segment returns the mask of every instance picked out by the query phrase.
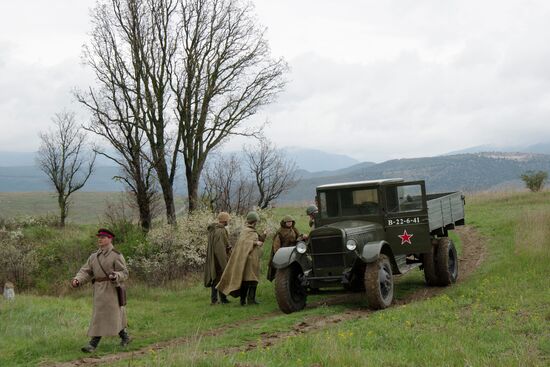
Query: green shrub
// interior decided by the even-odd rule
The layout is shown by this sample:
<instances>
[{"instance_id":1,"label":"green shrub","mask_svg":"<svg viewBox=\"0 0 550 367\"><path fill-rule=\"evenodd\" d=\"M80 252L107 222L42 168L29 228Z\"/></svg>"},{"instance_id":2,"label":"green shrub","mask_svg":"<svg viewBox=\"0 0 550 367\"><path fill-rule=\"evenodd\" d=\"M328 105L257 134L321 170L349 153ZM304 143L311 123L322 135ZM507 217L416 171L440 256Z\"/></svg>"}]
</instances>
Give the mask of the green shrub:
<instances>
[{"instance_id":1,"label":"green shrub","mask_svg":"<svg viewBox=\"0 0 550 367\"><path fill-rule=\"evenodd\" d=\"M528 171L520 176L524 182L526 186L530 191L535 192L541 191L548 177L548 173L543 171Z\"/></svg>"}]
</instances>

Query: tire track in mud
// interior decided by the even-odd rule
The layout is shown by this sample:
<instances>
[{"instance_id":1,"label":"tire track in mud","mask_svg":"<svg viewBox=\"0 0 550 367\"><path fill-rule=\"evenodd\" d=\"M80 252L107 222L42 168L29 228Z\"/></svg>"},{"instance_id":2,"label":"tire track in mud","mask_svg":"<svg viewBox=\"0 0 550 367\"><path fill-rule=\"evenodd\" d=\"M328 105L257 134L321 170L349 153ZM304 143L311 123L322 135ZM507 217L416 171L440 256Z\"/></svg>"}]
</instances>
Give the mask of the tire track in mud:
<instances>
[{"instance_id":1,"label":"tire track in mud","mask_svg":"<svg viewBox=\"0 0 550 367\"><path fill-rule=\"evenodd\" d=\"M278 310L256 317L226 325L189 336L173 339L163 342L159 342L137 350L96 357L85 357L69 362L49 364L47 366L65 367L88 366L93 366L125 360L139 358L153 352L158 352L165 349L186 344L199 343L202 338L219 336L230 330L253 324L282 314ZM320 330L345 321L361 318L375 312L366 308L364 309L351 309L334 315L305 317L302 321L294 325L289 331L270 333L260 333L257 340L252 341L242 346L215 349L204 353L217 353L227 355L239 352L246 352L258 348L269 347L289 337ZM473 227L465 226L455 230L462 242L462 252L459 257L459 278L456 283L461 283L482 264L486 257L486 241ZM402 305L430 298L445 291L446 287L425 287L394 301L393 306ZM331 305L354 301L360 302L364 297L362 293L345 293L332 296L326 299L309 304L306 308L312 308L324 305Z\"/></svg>"}]
</instances>

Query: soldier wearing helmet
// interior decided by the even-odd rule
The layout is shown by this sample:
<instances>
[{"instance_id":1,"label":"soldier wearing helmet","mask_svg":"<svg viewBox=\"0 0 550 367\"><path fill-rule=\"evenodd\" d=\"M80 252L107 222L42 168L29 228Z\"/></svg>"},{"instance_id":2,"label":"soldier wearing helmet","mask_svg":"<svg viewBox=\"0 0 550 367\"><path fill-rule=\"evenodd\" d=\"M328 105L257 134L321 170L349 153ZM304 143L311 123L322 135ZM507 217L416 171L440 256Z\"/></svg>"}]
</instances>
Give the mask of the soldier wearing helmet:
<instances>
[{"instance_id":1,"label":"soldier wearing helmet","mask_svg":"<svg viewBox=\"0 0 550 367\"><path fill-rule=\"evenodd\" d=\"M256 297L256 291L259 280L260 261L263 243L266 235L265 231L260 235L255 228L260 219L258 214L252 211L247 214L245 228L243 228L235 245L226 267L216 288L225 295L229 294L235 297L240 297L240 304L244 306L246 304L258 304Z\"/></svg>"},{"instance_id":2,"label":"soldier wearing helmet","mask_svg":"<svg viewBox=\"0 0 550 367\"><path fill-rule=\"evenodd\" d=\"M284 247L294 246L296 243L302 236L299 232L295 227L295 221L290 215L286 215L280 222L280 227L276 233L273 238L273 243L271 252L269 262L267 277L268 280L272 282L275 277L276 271L272 264L273 257L279 248Z\"/></svg>"},{"instance_id":3,"label":"soldier wearing helmet","mask_svg":"<svg viewBox=\"0 0 550 367\"><path fill-rule=\"evenodd\" d=\"M309 222L309 226L313 229L315 228L315 219L318 212L318 210L317 206L313 205L307 206L306 213L310 218Z\"/></svg>"},{"instance_id":4,"label":"soldier wearing helmet","mask_svg":"<svg viewBox=\"0 0 550 367\"><path fill-rule=\"evenodd\" d=\"M230 220L230 215L225 212L220 212L217 217L218 222L210 224L208 227L208 239L204 278L204 285L211 288L211 304L213 305L218 302L218 292L220 297L220 302L223 304L229 303L226 296L222 293L217 291L215 286L219 281L228 261L228 257L230 250L229 239L228 232L226 228Z\"/></svg>"}]
</instances>

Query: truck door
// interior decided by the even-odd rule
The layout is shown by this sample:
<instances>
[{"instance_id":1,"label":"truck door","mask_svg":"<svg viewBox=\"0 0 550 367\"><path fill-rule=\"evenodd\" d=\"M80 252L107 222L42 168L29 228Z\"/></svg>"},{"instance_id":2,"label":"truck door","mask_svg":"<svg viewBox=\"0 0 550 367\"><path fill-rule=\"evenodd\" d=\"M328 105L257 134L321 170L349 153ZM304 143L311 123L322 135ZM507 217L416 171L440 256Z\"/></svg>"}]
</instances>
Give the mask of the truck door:
<instances>
[{"instance_id":1,"label":"truck door","mask_svg":"<svg viewBox=\"0 0 550 367\"><path fill-rule=\"evenodd\" d=\"M427 252L431 249L431 242L426 202L425 186L423 181L416 181L385 186L384 219L384 226L386 233L386 239L390 245L394 254L397 255Z\"/></svg>"}]
</instances>

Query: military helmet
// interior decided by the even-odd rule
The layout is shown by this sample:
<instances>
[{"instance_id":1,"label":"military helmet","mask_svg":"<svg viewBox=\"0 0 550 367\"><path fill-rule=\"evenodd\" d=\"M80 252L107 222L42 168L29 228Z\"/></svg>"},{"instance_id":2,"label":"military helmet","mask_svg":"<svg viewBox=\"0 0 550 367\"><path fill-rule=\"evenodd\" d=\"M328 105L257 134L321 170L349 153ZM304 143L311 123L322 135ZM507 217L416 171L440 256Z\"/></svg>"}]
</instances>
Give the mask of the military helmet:
<instances>
[{"instance_id":1,"label":"military helmet","mask_svg":"<svg viewBox=\"0 0 550 367\"><path fill-rule=\"evenodd\" d=\"M230 218L230 215L226 212L220 212L217 217L218 221L221 222L229 222Z\"/></svg>"},{"instance_id":2,"label":"military helmet","mask_svg":"<svg viewBox=\"0 0 550 367\"><path fill-rule=\"evenodd\" d=\"M282 222L295 222L295 221L293 217L289 215L285 215L282 220Z\"/></svg>"},{"instance_id":3,"label":"military helmet","mask_svg":"<svg viewBox=\"0 0 550 367\"><path fill-rule=\"evenodd\" d=\"M248 213L246 217L246 220L248 223L257 222L261 219L260 218L256 211L252 211Z\"/></svg>"},{"instance_id":4,"label":"military helmet","mask_svg":"<svg viewBox=\"0 0 550 367\"><path fill-rule=\"evenodd\" d=\"M307 207L306 212L307 215L311 215L317 212L318 212L318 208L314 205L311 205Z\"/></svg>"}]
</instances>

